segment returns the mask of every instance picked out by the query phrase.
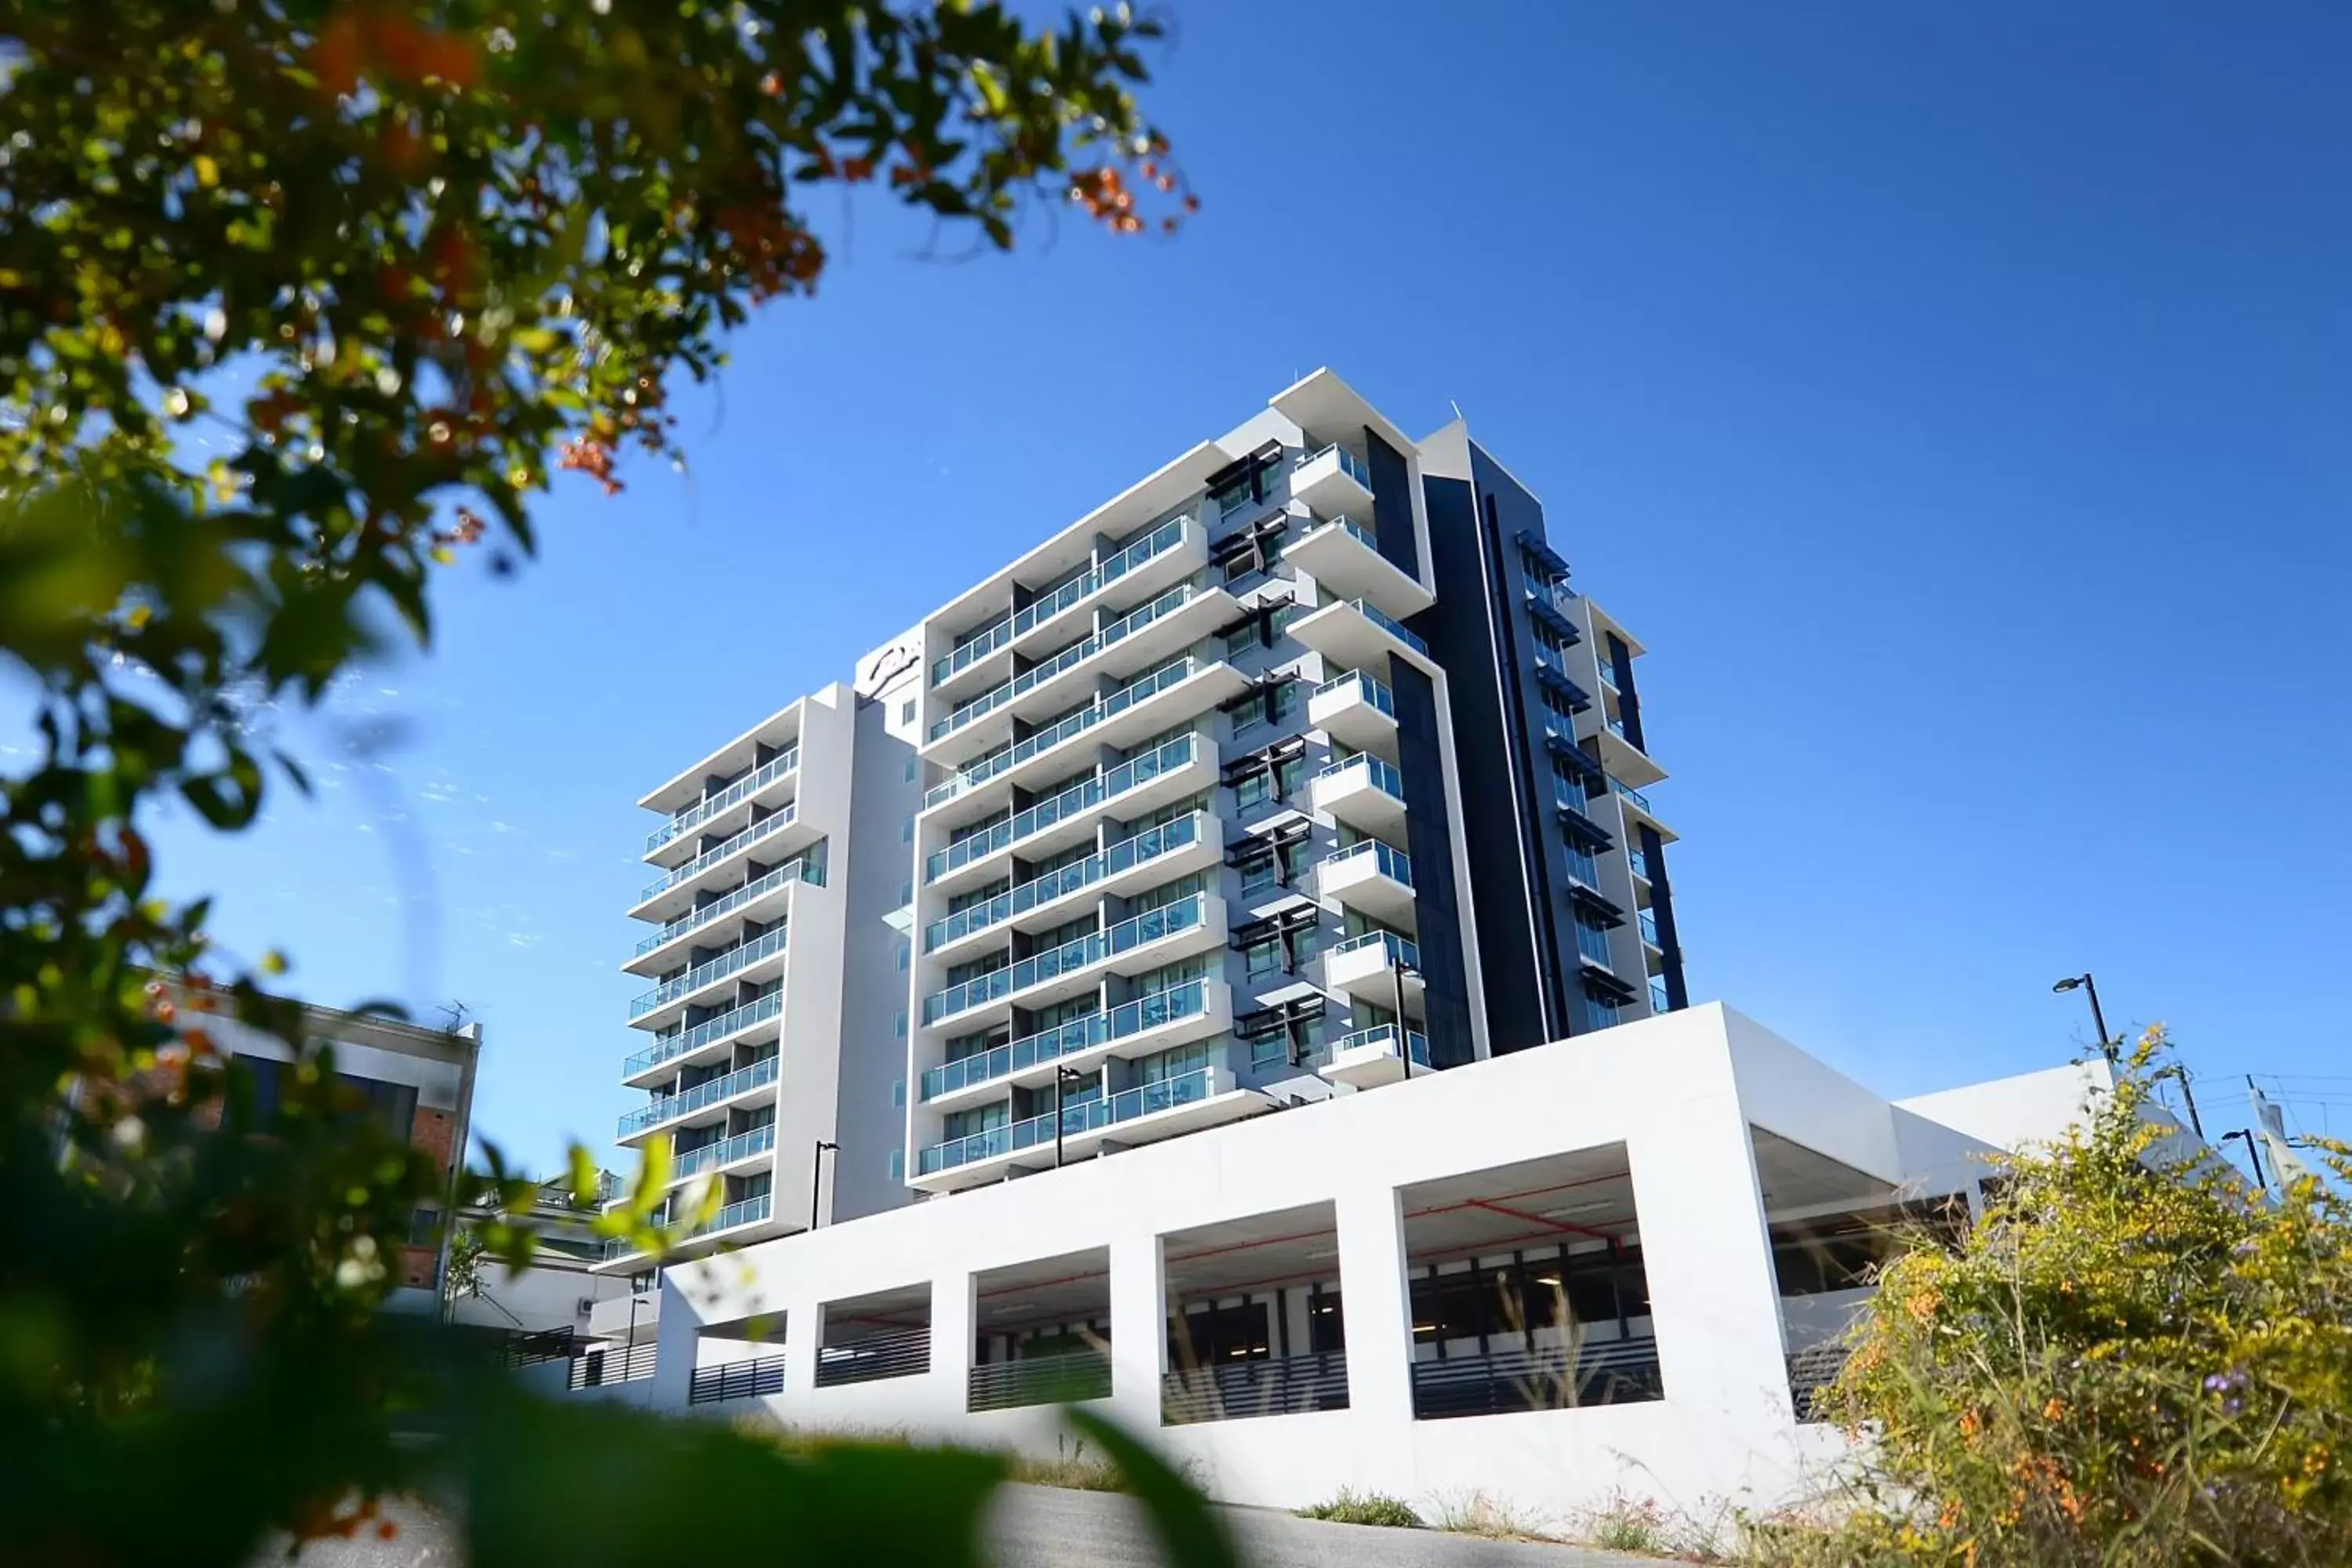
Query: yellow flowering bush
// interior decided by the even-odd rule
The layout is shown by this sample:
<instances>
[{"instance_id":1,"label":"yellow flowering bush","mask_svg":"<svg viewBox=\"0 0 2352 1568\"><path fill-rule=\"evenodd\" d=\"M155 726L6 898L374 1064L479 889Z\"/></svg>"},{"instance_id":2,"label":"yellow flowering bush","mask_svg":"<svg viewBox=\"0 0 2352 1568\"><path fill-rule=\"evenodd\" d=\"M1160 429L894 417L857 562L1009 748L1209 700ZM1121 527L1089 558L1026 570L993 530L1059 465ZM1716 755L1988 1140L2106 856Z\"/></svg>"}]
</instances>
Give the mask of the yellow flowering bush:
<instances>
[{"instance_id":1,"label":"yellow flowering bush","mask_svg":"<svg viewBox=\"0 0 2352 1568\"><path fill-rule=\"evenodd\" d=\"M2148 1110L2151 1065L2165 1045L2152 1031L2126 1062L2116 1088L2065 1142L2003 1159L1980 1218L1955 1247L1924 1239L1887 1265L1854 1333L1854 1354L1818 1407L1858 1440L1856 1505L1833 1533L1762 1531L1767 1555L1845 1563L2340 1565L2352 1562L2352 1172L2341 1147L2318 1151L2322 1170L2266 1195Z\"/></svg>"}]
</instances>

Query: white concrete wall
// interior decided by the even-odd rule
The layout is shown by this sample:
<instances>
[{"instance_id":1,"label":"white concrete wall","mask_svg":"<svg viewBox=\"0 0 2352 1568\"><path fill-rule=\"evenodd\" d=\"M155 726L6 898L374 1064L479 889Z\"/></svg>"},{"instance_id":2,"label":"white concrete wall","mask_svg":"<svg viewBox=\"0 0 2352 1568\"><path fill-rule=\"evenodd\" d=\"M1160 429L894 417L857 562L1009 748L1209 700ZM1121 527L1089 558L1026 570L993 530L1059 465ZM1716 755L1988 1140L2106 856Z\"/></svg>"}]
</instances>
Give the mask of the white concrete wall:
<instances>
[{"instance_id":1,"label":"white concrete wall","mask_svg":"<svg viewBox=\"0 0 2352 1568\"><path fill-rule=\"evenodd\" d=\"M1712 1005L746 1249L666 1274L658 1404L681 1408L701 1324L721 1328L760 1312L788 1314L786 1391L765 1403L780 1420L814 1428L887 1428L967 1440L1052 1446L1050 1412L965 1413L973 1274L1024 1258L1108 1247L1115 1384L1108 1409L1196 1467L1215 1494L1240 1502L1296 1507L1349 1485L1417 1497L1481 1489L1536 1509L1564 1510L1622 1487L1687 1507L1721 1496L1765 1505L1790 1493L1836 1448L1835 1434L1795 1423L1787 1386L1780 1304L1748 1140L1752 1089L1781 1135L1902 1178L1887 1107L1742 1017ZM1409 1296L1404 1278L1400 1186L1619 1142L1630 1164L1666 1398L1645 1404L1424 1422L1411 1417ZM1159 1427L1165 1319L1158 1239L1170 1232L1327 1202L1337 1215L1352 1407L1342 1411ZM814 1387L810 1345L822 1302L932 1280L932 1368L928 1374L844 1387Z\"/></svg>"},{"instance_id":2,"label":"white concrete wall","mask_svg":"<svg viewBox=\"0 0 2352 1568\"><path fill-rule=\"evenodd\" d=\"M807 1225L817 1141L838 1142L836 1127L848 857L854 752L854 700L847 687L836 682L803 700L797 800L802 822L821 827L827 841L826 883L820 887L803 883L795 889L786 948L771 1216L775 1222Z\"/></svg>"}]
</instances>

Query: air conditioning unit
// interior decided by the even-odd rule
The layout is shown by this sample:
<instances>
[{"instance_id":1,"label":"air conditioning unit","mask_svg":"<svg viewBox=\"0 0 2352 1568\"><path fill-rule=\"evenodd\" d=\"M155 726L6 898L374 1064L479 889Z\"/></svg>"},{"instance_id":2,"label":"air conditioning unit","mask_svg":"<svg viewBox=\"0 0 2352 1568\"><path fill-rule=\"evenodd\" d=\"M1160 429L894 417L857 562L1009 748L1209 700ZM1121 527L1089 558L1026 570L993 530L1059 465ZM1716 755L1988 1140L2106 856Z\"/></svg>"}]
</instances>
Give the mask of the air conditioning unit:
<instances>
[{"instance_id":1,"label":"air conditioning unit","mask_svg":"<svg viewBox=\"0 0 2352 1568\"><path fill-rule=\"evenodd\" d=\"M597 1304L597 1299L593 1297L577 1299L574 1314L583 1318L587 1317Z\"/></svg>"}]
</instances>

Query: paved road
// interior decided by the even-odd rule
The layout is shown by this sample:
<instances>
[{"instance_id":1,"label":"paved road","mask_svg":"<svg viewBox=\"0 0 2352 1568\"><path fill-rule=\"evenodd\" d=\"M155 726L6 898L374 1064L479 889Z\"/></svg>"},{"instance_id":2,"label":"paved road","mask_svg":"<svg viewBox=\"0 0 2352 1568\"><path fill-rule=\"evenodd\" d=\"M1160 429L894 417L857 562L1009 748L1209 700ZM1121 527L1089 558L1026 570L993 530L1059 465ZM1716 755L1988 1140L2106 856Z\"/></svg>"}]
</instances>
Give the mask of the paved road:
<instances>
[{"instance_id":1,"label":"paved road","mask_svg":"<svg viewBox=\"0 0 2352 1568\"><path fill-rule=\"evenodd\" d=\"M1552 1545L1497 1542L1435 1532L1307 1521L1269 1510L1225 1509L1249 1568L1657 1568L1656 1560ZM1122 1496L1026 1486L1007 1487L991 1520L997 1568L1160 1568L1157 1546L1136 1503ZM438 1524L413 1506L393 1503L386 1510L403 1528L392 1542L370 1539L313 1545L297 1559L298 1568L462 1568L461 1559Z\"/></svg>"}]
</instances>

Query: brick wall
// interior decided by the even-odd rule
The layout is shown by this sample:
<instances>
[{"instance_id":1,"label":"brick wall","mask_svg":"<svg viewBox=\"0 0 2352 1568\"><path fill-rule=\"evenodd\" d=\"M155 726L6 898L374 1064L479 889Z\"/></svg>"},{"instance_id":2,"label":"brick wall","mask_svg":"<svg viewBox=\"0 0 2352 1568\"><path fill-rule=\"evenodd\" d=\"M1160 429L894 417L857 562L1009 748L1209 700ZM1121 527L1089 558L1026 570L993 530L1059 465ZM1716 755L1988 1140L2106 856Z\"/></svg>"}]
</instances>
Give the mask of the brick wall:
<instances>
[{"instance_id":1,"label":"brick wall","mask_svg":"<svg viewBox=\"0 0 2352 1568\"><path fill-rule=\"evenodd\" d=\"M432 1155L438 1168L446 1172L454 1171L457 1152L453 1146L457 1119L453 1111L419 1107L415 1112L409 1136L411 1145Z\"/></svg>"}]
</instances>

